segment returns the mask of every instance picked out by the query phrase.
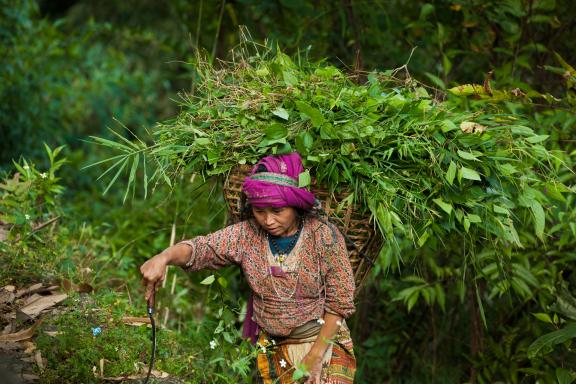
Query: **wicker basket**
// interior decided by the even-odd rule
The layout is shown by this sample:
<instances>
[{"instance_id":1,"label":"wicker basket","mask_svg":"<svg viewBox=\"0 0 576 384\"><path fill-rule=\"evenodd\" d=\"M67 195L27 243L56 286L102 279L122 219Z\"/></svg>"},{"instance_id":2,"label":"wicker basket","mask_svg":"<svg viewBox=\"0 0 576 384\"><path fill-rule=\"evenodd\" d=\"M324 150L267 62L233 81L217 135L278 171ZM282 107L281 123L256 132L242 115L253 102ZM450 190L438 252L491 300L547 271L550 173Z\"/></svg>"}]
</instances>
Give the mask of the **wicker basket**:
<instances>
[{"instance_id":1,"label":"wicker basket","mask_svg":"<svg viewBox=\"0 0 576 384\"><path fill-rule=\"evenodd\" d=\"M356 285L356 295L357 295L376 257L381 245L381 239L370 224L368 215L360 213L350 204L344 209L338 210L338 204L349 195L345 193L334 194L323 188L317 186L314 179L311 188L321 205L322 210L316 210L319 217L328 216L330 220L337 225L347 240L347 246L351 264L354 274ZM233 169L224 182L224 197L228 205L231 223L237 222L242 219L242 209L245 204L245 197L241 190L245 178L253 167L244 165Z\"/></svg>"}]
</instances>

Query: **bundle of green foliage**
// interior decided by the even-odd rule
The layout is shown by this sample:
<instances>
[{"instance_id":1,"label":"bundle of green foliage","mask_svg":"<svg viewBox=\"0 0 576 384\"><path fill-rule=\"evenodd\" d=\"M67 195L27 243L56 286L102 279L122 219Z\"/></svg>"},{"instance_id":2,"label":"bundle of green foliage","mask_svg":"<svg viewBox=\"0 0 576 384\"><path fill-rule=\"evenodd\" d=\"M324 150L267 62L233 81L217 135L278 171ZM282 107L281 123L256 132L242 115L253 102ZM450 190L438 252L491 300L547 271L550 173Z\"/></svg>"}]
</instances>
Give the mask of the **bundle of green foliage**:
<instances>
[{"instance_id":1,"label":"bundle of green foliage","mask_svg":"<svg viewBox=\"0 0 576 384\"><path fill-rule=\"evenodd\" d=\"M234 61L217 67L199 57L196 64L201 77L196 93L185 97L182 111L176 119L159 124L154 132L156 139L152 145L125 140L116 142L94 137L96 143L119 150L121 154L108 159L116 161L106 172L115 171L110 187L122 172L130 168L128 189L135 191L136 172L142 163L145 194L150 183L167 182L185 172L197 172L204 176L223 175L239 164L252 164L266 154L299 151L309 171L300 177L300 186L308 186L312 174L320 184L331 190L346 190L353 193L343 204L355 203L370 214L386 242L382 250L382 268L398 263L399 239L409 239L411 243L423 246L429 238L441 239L450 234L491 242L497 247L522 246L515 227L530 223L539 239L544 237L546 196L542 191L546 188L549 194L559 194L566 189L555 179L551 164L555 158L542 144L548 136L535 134L522 115L507 113L469 112L455 109L435 99L428 90L407 76L400 80L401 70L369 73L366 83L359 84L336 68L320 63L312 63L300 57L295 62L278 49L261 52L247 43L234 53Z\"/></svg>"}]
</instances>

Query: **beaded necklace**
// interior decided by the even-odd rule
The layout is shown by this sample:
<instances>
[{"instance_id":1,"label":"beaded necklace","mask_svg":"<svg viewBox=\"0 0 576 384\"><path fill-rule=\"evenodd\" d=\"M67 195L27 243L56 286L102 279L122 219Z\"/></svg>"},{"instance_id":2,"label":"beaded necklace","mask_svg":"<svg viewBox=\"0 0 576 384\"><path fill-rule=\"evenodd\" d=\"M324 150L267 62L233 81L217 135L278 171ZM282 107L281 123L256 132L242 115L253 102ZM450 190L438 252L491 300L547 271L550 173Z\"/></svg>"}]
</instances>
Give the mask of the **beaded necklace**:
<instances>
[{"instance_id":1,"label":"beaded necklace","mask_svg":"<svg viewBox=\"0 0 576 384\"><path fill-rule=\"evenodd\" d=\"M292 237L289 243L282 250L280 247L275 238L268 233L267 235L269 242L272 246L273 250L273 255L277 263L279 263L283 268L283 264L286 259L288 255L294 247L296 243L299 238L303 225L303 221L300 220L297 231Z\"/></svg>"}]
</instances>

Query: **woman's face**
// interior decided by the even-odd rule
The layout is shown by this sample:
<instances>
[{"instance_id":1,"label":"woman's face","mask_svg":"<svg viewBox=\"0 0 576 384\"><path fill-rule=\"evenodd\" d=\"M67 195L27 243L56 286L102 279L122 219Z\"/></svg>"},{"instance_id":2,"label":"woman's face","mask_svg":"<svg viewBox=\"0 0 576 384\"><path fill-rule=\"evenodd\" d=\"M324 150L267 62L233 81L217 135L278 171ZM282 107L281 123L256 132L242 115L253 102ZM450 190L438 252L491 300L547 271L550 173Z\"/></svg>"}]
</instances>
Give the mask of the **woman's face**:
<instances>
[{"instance_id":1,"label":"woman's face","mask_svg":"<svg viewBox=\"0 0 576 384\"><path fill-rule=\"evenodd\" d=\"M253 207L252 210L254 216L259 225L265 229L269 233L274 236L289 236L295 234L298 228L297 211L292 207L285 207L279 208L267 207L263 208Z\"/></svg>"}]
</instances>

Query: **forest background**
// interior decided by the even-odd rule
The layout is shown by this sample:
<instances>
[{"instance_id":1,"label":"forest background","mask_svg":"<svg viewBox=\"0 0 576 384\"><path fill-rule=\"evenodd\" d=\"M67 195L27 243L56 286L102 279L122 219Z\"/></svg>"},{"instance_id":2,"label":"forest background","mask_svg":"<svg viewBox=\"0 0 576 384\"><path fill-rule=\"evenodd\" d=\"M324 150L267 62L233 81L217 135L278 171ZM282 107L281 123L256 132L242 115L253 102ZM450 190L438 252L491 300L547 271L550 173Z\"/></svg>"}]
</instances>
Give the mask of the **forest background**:
<instances>
[{"instance_id":1,"label":"forest background","mask_svg":"<svg viewBox=\"0 0 576 384\"><path fill-rule=\"evenodd\" d=\"M406 67L412 78L435 89L440 98L451 98L449 89L462 84L480 84L491 93L480 101L481 107L524 116L558 161L554 167L563 188L548 188L543 241L535 235L533 225L518 226L518 237L524 248L511 247L499 255L481 248L462 251L462 239L450 237L449 242L406 251L403 265L377 265L362 291L351 326L358 359L358 383L458 383L462 382L571 383L576 377L573 341L576 337L575 259L576 233L574 198L576 75L575 69L576 9L569 1L537 0L478 1L224 1L131 1L117 2L0 0L0 148L2 229L0 287L10 283L21 287L37 281L58 281L71 291L63 311L45 320L34 339L47 362L41 375L43 382L99 382L94 370L105 360L102 376L113 377L138 373L147 360L148 330L122 325L123 315L145 316L137 266L175 241L216 230L226 224L226 213L218 182L205 183L184 174L176 185L159 185L145 200L142 192L123 203L128 171L103 195L111 176L99 179L106 167L84 168L112 155L108 148L87 143L89 135L119 140L109 128L130 140L149 135L157 122L172 120L179 112L183 93L192 93L199 77L194 64L198 50L212 62L230 59L230 50L240 43L240 26L246 26L254 40L280 47L289 55L304 54L315 60L323 59L347 73ZM238 330L246 289L236 269L190 275L170 270L167 286L160 292L160 340L158 368L188 382L250 382L253 349L239 339ZM465 97L456 100L461 109L481 108ZM90 286L91 294L74 292L78 286ZM56 329L61 333L55 338L43 332Z\"/></svg>"}]
</instances>

